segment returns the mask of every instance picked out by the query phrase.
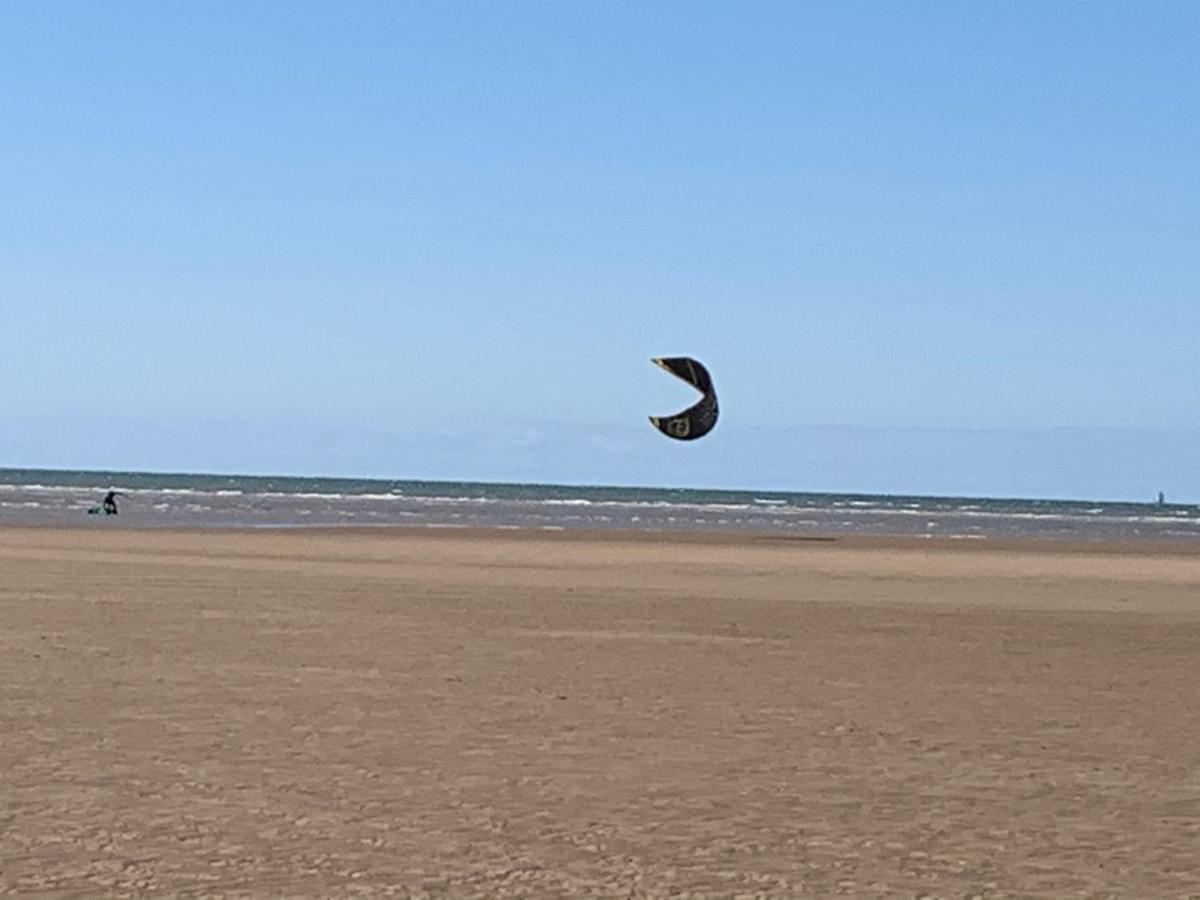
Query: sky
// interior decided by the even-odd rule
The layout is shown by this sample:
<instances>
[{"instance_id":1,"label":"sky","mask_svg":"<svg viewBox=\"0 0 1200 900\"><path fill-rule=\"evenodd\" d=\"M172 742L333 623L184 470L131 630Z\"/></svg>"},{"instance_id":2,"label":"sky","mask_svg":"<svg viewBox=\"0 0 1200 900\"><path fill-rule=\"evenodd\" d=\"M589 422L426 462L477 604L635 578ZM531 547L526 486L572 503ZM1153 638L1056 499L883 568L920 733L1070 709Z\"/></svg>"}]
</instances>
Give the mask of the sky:
<instances>
[{"instance_id":1,"label":"sky","mask_svg":"<svg viewBox=\"0 0 1200 900\"><path fill-rule=\"evenodd\" d=\"M1195 3L237 2L48 2L6 7L0 61L0 466L126 469L1113 499L1200 500L1200 8ZM667 441L645 419L687 406L696 395L648 361L662 355L693 355L710 367L721 399L721 423L703 441Z\"/></svg>"}]
</instances>

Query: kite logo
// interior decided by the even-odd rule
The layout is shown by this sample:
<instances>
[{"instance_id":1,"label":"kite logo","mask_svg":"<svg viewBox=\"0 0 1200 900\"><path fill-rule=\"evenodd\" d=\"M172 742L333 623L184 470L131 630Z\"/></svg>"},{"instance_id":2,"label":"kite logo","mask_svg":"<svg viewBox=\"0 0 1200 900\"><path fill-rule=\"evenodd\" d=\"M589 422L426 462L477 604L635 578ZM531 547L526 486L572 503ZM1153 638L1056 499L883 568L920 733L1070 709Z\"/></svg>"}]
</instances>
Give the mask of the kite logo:
<instances>
[{"instance_id":1,"label":"kite logo","mask_svg":"<svg viewBox=\"0 0 1200 900\"><path fill-rule=\"evenodd\" d=\"M684 439L688 437L690 430L690 421L685 417L680 417L669 420L666 424L666 431L671 436L680 439Z\"/></svg>"}]
</instances>

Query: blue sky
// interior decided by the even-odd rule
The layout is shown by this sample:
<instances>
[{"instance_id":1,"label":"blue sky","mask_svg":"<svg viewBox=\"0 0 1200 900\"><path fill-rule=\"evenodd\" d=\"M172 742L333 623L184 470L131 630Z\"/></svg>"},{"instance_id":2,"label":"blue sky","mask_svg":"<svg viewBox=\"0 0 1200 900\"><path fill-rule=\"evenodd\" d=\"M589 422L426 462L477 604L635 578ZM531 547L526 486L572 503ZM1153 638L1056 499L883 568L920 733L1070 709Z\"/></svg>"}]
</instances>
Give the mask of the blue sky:
<instances>
[{"instance_id":1,"label":"blue sky","mask_svg":"<svg viewBox=\"0 0 1200 900\"><path fill-rule=\"evenodd\" d=\"M0 43L0 320L5 338L0 465L531 480L938 493L1200 499L1200 61L1200 7L1195 4L1015 3L45 3L7 8ZM719 428L693 446L666 442L644 420L692 402L688 390L648 363L651 355L693 354L711 366L723 403Z\"/></svg>"}]
</instances>

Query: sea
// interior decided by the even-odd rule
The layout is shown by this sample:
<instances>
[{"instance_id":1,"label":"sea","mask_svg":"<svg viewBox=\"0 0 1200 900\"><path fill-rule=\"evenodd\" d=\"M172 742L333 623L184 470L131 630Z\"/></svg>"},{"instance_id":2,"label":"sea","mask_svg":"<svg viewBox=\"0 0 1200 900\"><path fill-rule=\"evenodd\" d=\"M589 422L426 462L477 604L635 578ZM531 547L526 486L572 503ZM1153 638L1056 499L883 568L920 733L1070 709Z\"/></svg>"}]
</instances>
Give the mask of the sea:
<instances>
[{"instance_id":1,"label":"sea","mask_svg":"<svg viewBox=\"0 0 1200 900\"><path fill-rule=\"evenodd\" d=\"M763 490L732 490L227 475L21 469L0 469L0 525L77 525L100 528L267 528L388 526L392 527L733 532L807 536L862 535L909 535L965 539L995 537L1118 540L1200 541L1200 506L1187 504L816 493ZM118 490L118 516L104 515L100 503L108 490Z\"/></svg>"}]
</instances>

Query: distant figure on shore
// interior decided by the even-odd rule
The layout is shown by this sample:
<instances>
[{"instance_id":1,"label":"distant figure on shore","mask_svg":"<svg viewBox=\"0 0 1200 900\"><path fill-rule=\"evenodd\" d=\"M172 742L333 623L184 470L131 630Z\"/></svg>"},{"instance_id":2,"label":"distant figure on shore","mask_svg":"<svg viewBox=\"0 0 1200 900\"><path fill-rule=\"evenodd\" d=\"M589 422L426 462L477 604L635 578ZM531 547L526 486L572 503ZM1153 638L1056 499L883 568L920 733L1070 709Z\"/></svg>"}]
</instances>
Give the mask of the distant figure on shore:
<instances>
[{"instance_id":1,"label":"distant figure on shore","mask_svg":"<svg viewBox=\"0 0 1200 900\"><path fill-rule=\"evenodd\" d=\"M1160 491L1158 494L1157 503L1160 507L1161 506L1165 505L1165 497L1164 493Z\"/></svg>"},{"instance_id":2,"label":"distant figure on shore","mask_svg":"<svg viewBox=\"0 0 1200 900\"><path fill-rule=\"evenodd\" d=\"M116 515L119 513L115 498L124 494L110 490L105 496L102 505L105 514L110 515Z\"/></svg>"}]
</instances>

